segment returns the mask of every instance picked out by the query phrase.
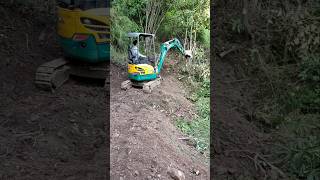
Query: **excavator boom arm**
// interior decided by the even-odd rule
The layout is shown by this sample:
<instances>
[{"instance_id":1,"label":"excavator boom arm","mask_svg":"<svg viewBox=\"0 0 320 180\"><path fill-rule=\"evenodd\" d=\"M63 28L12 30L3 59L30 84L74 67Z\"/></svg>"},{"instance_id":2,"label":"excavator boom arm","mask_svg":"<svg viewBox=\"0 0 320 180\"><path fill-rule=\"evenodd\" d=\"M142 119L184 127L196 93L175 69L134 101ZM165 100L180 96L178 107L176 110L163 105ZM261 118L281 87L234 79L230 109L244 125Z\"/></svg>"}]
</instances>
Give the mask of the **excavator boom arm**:
<instances>
[{"instance_id":1,"label":"excavator boom arm","mask_svg":"<svg viewBox=\"0 0 320 180\"><path fill-rule=\"evenodd\" d=\"M160 49L160 53L159 60L157 66L157 73L160 73L161 69L162 69L165 57L167 53L171 48L175 47L179 50L181 54L189 56L191 55L186 54L186 52L185 50L178 39L176 38L172 39L172 40L162 43Z\"/></svg>"}]
</instances>

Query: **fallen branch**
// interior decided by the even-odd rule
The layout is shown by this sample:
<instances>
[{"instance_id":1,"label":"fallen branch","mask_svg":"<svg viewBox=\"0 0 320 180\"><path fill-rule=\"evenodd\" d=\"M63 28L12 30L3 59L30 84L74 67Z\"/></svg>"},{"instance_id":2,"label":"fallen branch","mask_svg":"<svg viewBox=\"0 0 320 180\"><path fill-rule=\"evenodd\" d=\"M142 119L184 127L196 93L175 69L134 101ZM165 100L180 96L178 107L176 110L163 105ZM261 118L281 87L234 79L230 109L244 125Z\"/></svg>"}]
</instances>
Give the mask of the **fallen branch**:
<instances>
[{"instance_id":1,"label":"fallen branch","mask_svg":"<svg viewBox=\"0 0 320 180\"><path fill-rule=\"evenodd\" d=\"M28 51L29 49L29 38L27 33L25 34L26 38L26 47Z\"/></svg>"},{"instance_id":2,"label":"fallen branch","mask_svg":"<svg viewBox=\"0 0 320 180\"><path fill-rule=\"evenodd\" d=\"M272 168L270 169L273 169L277 171L282 177L286 178L286 176L284 172L277 167L273 165L264 158L258 154L257 153L257 157L259 157L262 161L263 159L263 163L264 162Z\"/></svg>"},{"instance_id":3,"label":"fallen branch","mask_svg":"<svg viewBox=\"0 0 320 180\"><path fill-rule=\"evenodd\" d=\"M223 83L233 83L240 82L249 81L252 79L237 79L239 80L227 81L223 81Z\"/></svg>"},{"instance_id":4,"label":"fallen branch","mask_svg":"<svg viewBox=\"0 0 320 180\"><path fill-rule=\"evenodd\" d=\"M224 57L232 52L236 51L237 50L241 48L239 47L234 47L230 49L219 54L218 54L220 58L224 58Z\"/></svg>"},{"instance_id":5,"label":"fallen branch","mask_svg":"<svg viewBox=\"0 0 320 180\"><path fill-rule=\"evenodd\" d=\"M278 172L280 176L284 177L282 178L287 178L287 177L284 172L277 167L275 166L271 163L266 160L263 156L256 152L253 152L249 150L228 150L230 151L226 151L226 153L235 152L241 152L253 154L254 157L246 156L244 156L252 160L255 164L256 169L258 164L259 168L262 168L260 164L263 163L264 163L270 167L272 169ZM262 169L260 170L264 171L266 170Z\"/></svg>"},{"instance_id":6,"label":"fallen branch","mask_svg":"<svg viewBox=\"0 0 320 180\"><path fill-rule=\"evenodd\" d=\"M192 138L187 137L184 137L180 138L177 139L181 140L190 140Z\"/></svg>"}]
</instances>

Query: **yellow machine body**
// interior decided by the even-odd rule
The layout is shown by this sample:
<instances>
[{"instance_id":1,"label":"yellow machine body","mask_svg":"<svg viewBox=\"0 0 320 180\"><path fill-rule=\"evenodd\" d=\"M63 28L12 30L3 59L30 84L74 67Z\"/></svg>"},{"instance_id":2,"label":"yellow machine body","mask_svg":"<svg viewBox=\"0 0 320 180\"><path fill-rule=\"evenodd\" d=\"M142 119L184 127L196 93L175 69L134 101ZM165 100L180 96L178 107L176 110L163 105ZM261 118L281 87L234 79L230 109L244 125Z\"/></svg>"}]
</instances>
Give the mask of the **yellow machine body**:
<instances>
[{"instance_id":1,"label":"yellow machine body","mask_svg":"<svg viewBox=\"0 0 320 180\"><path fill-rule=\"evenodd\" d=\"M67 56L84 61L89 62L103 62L109 60L110 56L110 21L107 8L97 8L85 10L82 10L78 8L72 9L64 8L58 6L58 16L57 33L59 36L59 42Z\"/></svg>"}]
</instances>

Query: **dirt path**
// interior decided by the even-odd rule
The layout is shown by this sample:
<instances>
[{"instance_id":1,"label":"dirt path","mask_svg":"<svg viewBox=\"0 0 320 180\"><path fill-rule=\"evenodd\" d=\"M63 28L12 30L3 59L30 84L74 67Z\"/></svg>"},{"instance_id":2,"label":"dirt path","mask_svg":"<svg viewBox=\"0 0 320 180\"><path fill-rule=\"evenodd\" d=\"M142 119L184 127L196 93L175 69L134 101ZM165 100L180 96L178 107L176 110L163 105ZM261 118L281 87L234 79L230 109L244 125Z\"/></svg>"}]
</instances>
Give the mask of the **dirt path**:
<instances>
[{"instance_id":1,"label":"dirt path","mask_svg":"<svg viewBox=\"0 0 320 180\"><path fill-rule=\"evenodd\" d=\"M120 83L126 79L125 70L113 65L111 80L111 175L112 179L170 179L167 173L167 168L172 167L180 170L185 173L186 179L209 179L209 166L207 160L192 147L188 145L185 141L178 139L184 137L174 125L174 121L178 116L182 116L191 118L194 113L193 105L185 98L186 94L185 89L180 83L171 76L165 76L160 87L155 90L150 94L143 93L141 89L137 89L133 88L127 91L121 91L120 87ZM198 175L194 174L197 170L201 173Z\"/></svg>"}]
</instances>

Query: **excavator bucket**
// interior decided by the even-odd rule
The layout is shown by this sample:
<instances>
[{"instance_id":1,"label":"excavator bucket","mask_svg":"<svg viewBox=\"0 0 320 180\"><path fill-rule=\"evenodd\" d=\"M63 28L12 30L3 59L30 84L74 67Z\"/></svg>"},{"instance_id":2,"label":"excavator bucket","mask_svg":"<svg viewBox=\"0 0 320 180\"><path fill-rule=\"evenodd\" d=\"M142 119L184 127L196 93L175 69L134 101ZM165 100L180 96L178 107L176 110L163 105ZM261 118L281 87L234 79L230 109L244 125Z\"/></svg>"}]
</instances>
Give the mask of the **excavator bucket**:
<instances>
[{"instance_id":1,"label":"excavator bucket","mask_svg":"<svg viewBox=\"0 0 320 180\"><path fill-rule=\"evenodd\" d=\"M185 50L185 54L184 55L188 58L192 58L192 51L190 50Z\"/></svg>"}]
</instances>

